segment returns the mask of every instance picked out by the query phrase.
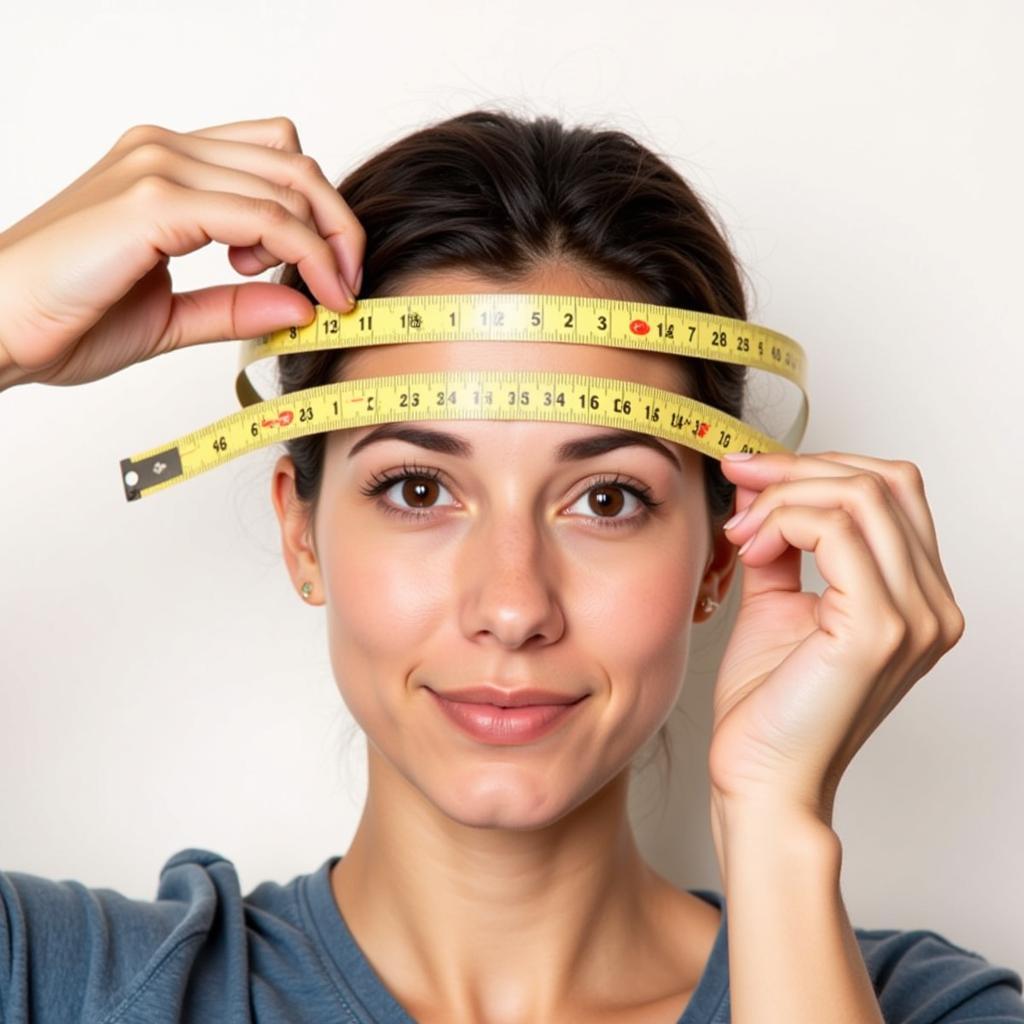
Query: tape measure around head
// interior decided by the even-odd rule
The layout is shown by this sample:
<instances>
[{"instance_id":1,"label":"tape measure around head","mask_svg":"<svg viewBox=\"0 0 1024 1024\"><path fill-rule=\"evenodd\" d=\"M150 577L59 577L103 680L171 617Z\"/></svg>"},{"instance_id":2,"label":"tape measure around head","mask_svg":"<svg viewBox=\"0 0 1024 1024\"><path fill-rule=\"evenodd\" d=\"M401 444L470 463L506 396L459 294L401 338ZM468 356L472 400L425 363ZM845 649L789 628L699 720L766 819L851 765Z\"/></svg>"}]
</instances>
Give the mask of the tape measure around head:
<instances>
[{"instance_id":1,"label":"tape measure around head","mask_svg":"<svg viewBox=\"0 0 1024 1024\"><path fill-rule=\"evenodd\" d=\"M490 293L382 297L362 300L347 314L317 304L313 322L242 342L235 392L243 409L173 441L120 460L121 475L127 501L158 492L254 450L304 435L406 420L494 419L569 422L636 431L682 444L718 460L729 451L790 451L800 443L807 423L806 358L801 346L783 334L743 320L653 304L591 297ZM473 341L531 341L622 347L738 364L784 377L800 388L802 403L792 424L779 442L725 412L681 394L627 380L548 371L470 370L359 378L314 387L262 400L245 371L257 360L320 350L358 348L380 344Z\"/></svg>"}]
</instances>

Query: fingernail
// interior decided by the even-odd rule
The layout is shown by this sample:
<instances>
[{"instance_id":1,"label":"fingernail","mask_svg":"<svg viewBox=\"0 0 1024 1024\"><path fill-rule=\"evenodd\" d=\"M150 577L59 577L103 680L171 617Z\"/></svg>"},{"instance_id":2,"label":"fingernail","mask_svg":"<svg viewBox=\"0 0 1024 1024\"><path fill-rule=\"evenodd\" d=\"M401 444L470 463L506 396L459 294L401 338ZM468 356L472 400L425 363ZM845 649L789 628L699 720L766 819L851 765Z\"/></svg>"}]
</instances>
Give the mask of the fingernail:
<instances>
[{"instance_id":1,"label":"fingernail","mask_svg":"<svg viewBox=\"0 0 1024 1024\"><path fill-rule=\"evenodd\" d=\"M745 517L749 510L749 506L735 515L731 519L724 524L723 529L727 530L735 528Z\"/></svg>"},{"instance_id":2,"label":"fingernail","mask_svg":"<svg viewBox=\"0 0 1024 1024\"><path fill-rule=\"evenodd\" d=\"M737 453L727 453L723 455L723 459L731 461L741 461L751 459L755 453L749 452L739 452Z\"/></svg>"},{"instance_id":3,"label":"fingernail","mask_svg":"<svg viewBox=\"0 0 1024 1024\"><path fill-rule=\"evenodd\" d=\"M339 275L338 279L342 290L347 298L350 305L355 305L355 298L344 276Z\"/></svg>"},{"instance_id":4,"label":"fingernail","mask_svg":"<svg viewBox=\"0 0 1024 1024\"><path fill-rule=\"evenodd\" d=\"M741 547L738 552L738 556L742 556L752 544L757 535L755 532Z\"/></svg>"},{"instance_id":5,"label":"fingernail","mask_svg":"<svg viewBox=\"0 0 1024 1024\"><path fill-rule=\"evenodd\" d=\"M361 265L356 276L354 284L354 291L357 296L361 288L363 277L363 268Z\"/></svg>"}]
</instances>

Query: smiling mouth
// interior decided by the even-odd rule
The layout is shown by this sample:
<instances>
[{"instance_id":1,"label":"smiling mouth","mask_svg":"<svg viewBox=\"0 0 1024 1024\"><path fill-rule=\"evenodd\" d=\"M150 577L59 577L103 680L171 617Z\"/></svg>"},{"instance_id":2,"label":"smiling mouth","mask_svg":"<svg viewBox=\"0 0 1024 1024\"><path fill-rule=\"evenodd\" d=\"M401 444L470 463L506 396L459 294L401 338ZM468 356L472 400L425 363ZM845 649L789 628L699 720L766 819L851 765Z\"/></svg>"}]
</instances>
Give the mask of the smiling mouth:
<instances>
[{"instance_id":1,"label":"smiling mouth","mask_svg":"<svg viewBox=\"0 0 1024 1024\"><path fill-rule=\"evenodd\" d=\"M550 734L559 726L575 715L575 709L586 701L589 694L575 700L558 703L529 704L507 707L487 702L455 700L450 699L427 687L428 691L447 720L462 733L481 743L502 746L529 744Z\"/></svg>"},{"instance_id":2,"label":"smiling mouth","mask_svg":"<svg viewBox=\"0 0 1024 1024\"><path fill-rule=\"evenodd\" d=\"M486 705L504 709L510 709L534 706L555 706L577 704L590 694L575 695L529 687L524 687L517 690L506 690L490 685L484 685L443 692L427 687L433 693L444 700L457 703Z\"/></svg>"}]
</instances>

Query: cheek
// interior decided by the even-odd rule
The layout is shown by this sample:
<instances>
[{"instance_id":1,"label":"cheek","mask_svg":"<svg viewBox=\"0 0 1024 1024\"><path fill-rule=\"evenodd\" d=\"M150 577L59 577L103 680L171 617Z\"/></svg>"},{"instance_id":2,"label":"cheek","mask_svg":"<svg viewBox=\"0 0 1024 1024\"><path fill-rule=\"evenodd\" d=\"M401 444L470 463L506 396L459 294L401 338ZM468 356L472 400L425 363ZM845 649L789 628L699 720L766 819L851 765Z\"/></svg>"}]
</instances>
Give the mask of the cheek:
<instances>
[{"instance_id":1,"label":"cheek","mask_svg":"<svg viewBox=\"0 0 1024 1024\"><path fill-rule=\"evenodd\" d=\"M625 726L632 722L638 733L650 733L662 725L671 713L682 685L689 646L691 612L699 583L699 575L693 552L682 547L674 551L644 552L631 566L628 599L618 602L616 608L607 610L606 620L615 624L609 632L608 667L614 681L620 682L620 693L612 694L613 699L626 699L632 702L629 709L621 708Z\"/></svg>"},{"instance_id":2,"label":"cheek","mask_svg":"<svg viewBox=\"0 0 1024 1024\"><path fill-rule=\"evenodd\" d=\"M627 646L649 651L671 647L674 641L686 633L699 576L695 552L682 545L672 551L663 545L637 546L630 553L628 563L619 556L606 562L596 561L590 565L590 591L599 597L594 600L591 617L596 625L616 624L611 636Z\"/></svg>"},{"instance_id":3,"label":"cheek","mask_svg":"<svg viewBox=\"0 0 1024 1024\"><path fill-rule=\"evenodd\" d=\"M566 564L570 567L563 576L562 598L576 628L587 630L590 649L635 662L678 655L679 641L686 639L692 608L700 582L702 550L694 541L684 520L625 542L596 540L582 532L566 534Z\"/></svg>"},{"instance_id":4,"label":"cheek","mask_svg":"<svg viewBox=\"0 0 1024 1024\"><path fill-rule=\"evenodd\" d=\"M452 602L450 581L424 561L422 548L405 551L393 533L383 545L376 543L372 531L344 529L339 527L321 555L328 597L328 625L330 657L336 682L352 714L367 731L374 731L374 722L392 714L402 695L396 692L438 629L439 616Z\"/></svg>"},{"instance_id":5,"label":"cheek","mask_svg":"<svg viewBox=\"0 0 1024 1024\"><path fill-rule=\"evenodd\" d=\"M590 605L580 627L587 630L586 649L591 651L610 681L610 715L626 748L641 742L667 719L678 697L687 662L692 610L700 582L699 552L684 540L677 545L635 546L627 566L620 560L590 563L590 578L579 592Z\"/></svg>"},{"instance_id":6,"label":"cheek","mask_svg":"<svg viewBox=\"0 0 1024 1024\"><path fill-rule=\"evenodd\" d=\"M446 579L440 579L425 559L423 550L403 552L401 544L377 546L366 533L351 542L336 545L328 566L332 621L337 621L351 641L387 657L390 651L400 651L419 636L428 635L433 621L427 610L442 600L452 600Z\"/></svg>"}]
</instances>

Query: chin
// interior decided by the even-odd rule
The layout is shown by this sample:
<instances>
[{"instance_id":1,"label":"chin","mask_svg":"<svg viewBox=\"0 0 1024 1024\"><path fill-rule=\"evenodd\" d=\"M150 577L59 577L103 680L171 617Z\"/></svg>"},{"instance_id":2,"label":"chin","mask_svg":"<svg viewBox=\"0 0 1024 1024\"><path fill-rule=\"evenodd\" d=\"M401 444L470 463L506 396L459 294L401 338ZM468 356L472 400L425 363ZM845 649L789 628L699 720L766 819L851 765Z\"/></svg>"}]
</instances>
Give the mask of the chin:
<instances>
[{"instance_id":1,"label":"chin","mask_svg":"<svg viewBox=\"0 0 1024 1024\"><path fill-rule=\"evenodd\" d=\"M576 794L576 799L561 785L552 785L550 776L536 777L506 764L475 769L469 778L449 777L443 781L441 792L423 788L424 795L450 819L464 826L478 828L516 830L535 830L550 826L568 814L584 800L583 794Z\"/></svg>"}]
</instances>

